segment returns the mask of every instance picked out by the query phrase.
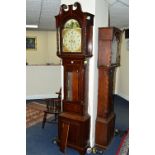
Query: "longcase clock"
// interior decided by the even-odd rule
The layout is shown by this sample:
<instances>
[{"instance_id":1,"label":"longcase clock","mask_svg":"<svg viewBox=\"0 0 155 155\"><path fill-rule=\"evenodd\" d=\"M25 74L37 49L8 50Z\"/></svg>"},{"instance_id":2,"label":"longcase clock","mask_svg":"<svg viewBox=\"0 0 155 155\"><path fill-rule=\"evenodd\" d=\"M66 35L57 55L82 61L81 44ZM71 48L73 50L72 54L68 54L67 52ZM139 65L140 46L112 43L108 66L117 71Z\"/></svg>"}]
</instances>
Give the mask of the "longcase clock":
<instances>
[{"instance_id":1,"label":"longcase clock","mask_svg":"<svg viewBox=\"0 0 155 155\"><path fill-rule=\"evenodd\" d=\"M99 31L98 50L98 75L99 73L98 80L98 106L97 110L96 129L95 142L97 147L105 148L108 146L112 139L114 135L115 121L115 117L113 101L113 87L115 68L120 65L120 55L119 50L120 52L120 46L121 32L119 29L112 27L102 27L104 28L99 28L98 33Z\"/></svg>"},{"instance_id":2,"label":"longcase clock","mask_svg":"<svg viewBox=\"0 0 155 155\"><path fill-rule=\"evenodd\" d=\"M64 97L62 102L63 104L63 112L59 115L58 128L58 135L60 150L64 153L66 146L71 147L79 151L81 155L85 154L86 148L88 147L89 143L90 116L88 114L88 85L89 59L92 55L92 46L93 24L93 19L94 15L82 11L80 3L77 2L72 5L61 5L59 15L56 16L57 41L57 56L62 59L62 63L64 70Z\"/></svg>"}]
</instances>

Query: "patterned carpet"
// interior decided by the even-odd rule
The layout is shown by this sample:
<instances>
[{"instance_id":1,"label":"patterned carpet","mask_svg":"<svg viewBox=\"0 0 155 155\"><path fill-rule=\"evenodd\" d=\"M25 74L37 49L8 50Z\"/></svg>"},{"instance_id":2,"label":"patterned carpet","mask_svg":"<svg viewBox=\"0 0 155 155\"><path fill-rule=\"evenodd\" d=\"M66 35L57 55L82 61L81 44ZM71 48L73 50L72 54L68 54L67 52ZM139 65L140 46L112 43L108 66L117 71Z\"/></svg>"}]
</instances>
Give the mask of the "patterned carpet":
<instances>
[{"instance_id":1,"label":"patterned carpet","mask_svg":"<svg viewBox=\"0 0 155 155\"><path fill-rule=\"evenodd\" d=\"M129 153L129 132L128 130L127 134L124 135L122 139L119 147L117 151L116 155L128 155Z\"/></svg>"},{"instance_id":2,"label":"patterned carpet","mask_svg":"<svg viewBox=\"0 0 155 155\"><path fill-rule=\"evenodd\" d=\"M33 101L26 105L26 126L27 128L32 126L38 123L43 121L43 118L44 112L46 109L46 105L44 104L40 104L40 102L35 102ZM51 118L54 116L52 115L47 115L47 119Z\"/></svg>"}]
</instances>

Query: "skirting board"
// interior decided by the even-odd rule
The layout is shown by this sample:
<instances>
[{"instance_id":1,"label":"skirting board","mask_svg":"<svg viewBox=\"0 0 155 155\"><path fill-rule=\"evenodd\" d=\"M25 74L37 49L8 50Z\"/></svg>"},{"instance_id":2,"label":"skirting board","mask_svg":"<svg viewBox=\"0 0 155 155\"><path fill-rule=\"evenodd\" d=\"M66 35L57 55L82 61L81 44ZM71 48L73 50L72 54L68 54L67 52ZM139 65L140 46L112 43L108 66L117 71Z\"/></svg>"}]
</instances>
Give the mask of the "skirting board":
<instances>
[{"instance_id":1,"label":"skirting board","mask_svg":"<svg viewBox=\"0 0 155 155\"><path fill-rule=\"evenodd\" d=\"M129 101L129 96L121 93L117 94L119 93L115 93L113 94L121 97L128 101Z\"/></svg>"},{"instance_id":2,"label":"skirting board","mask_svg":"<svg viewBox=\"0 0 155 155\"><path fill-rule=\"evenodd\" d=\"M128 101L129 101L129 96L125 96L124 94L124 96L119 94L113 94L120 97Z\"/></svg>"},{"instance_id":3,"label":"skirting board","mask_svg":"<svg viewBox=\"0 0 155 155\"><path fill-rule=\"evenodd\" d=\"M26 96L26 100L40 99L54 98L57 98L59 96L56 94L40 94L38 95L30 95Z\"/></svg>"}]
</instances>

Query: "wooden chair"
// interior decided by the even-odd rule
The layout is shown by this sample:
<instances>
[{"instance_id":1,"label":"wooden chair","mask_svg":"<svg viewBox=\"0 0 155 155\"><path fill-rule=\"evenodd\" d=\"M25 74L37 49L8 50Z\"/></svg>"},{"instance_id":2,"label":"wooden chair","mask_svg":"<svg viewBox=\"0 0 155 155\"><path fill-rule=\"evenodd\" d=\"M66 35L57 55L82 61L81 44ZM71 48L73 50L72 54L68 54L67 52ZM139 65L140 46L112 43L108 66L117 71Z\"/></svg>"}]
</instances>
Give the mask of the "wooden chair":
<instances>
[{"instance_id":1,"label":"wooden chair","mask_svg":"<svg viewBox=\"0 0 155 155\"><path fill-rule=\"evenodd\" d=\"M42 128L44 128L46 122L50 123L55 122L56 122L57 119L59 114L60 113L62 108L61 107L61 88L58 93L57 91L56 94L58 94L58 98L54 98L46 99L46 102L47 108L44 112L44 115L42 123ZM47 115L49 114L54 114L54 118L55 116L54 120L50 121L47 121Z\"/></svg>"}]
</instances>

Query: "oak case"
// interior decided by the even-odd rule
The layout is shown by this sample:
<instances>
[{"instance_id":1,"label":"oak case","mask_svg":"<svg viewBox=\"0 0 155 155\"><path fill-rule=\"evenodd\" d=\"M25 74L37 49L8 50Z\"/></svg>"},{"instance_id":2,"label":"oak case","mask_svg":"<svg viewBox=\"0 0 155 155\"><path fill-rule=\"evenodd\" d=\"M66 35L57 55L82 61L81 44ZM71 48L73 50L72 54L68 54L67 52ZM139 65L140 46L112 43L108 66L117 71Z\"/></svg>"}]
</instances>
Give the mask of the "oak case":
<instances>
[{"instance_id":1,"label":"oak case","mask_svg":"<svg viewBox=\"0 0 155 155\"><path fill-rule=\"evenodd\" d=\"M115 123L115 117L113 101L113 87L115 68L120 65L120 48L121 32L119 29L112 27L102 27L104 28L99 28L98 33L99 31L98 50L98 75L99 73L98 80L98 105L97 110L96 129L95 142L97 147L106 148L110 143L114 135Z\"/></svg>"},{"instance_id":2,"label":"oak case","mask_svg":"<svg viewBox=\"0 0 155 155\"><path fill-rule=\"evenodd\" d=\"M81 155L84 155L89 144L90 117L88 114L88 88L89 58L92 57L92 53L93 19L93 15L89 13L82 11L80 3L77 2L72 5L64 5L66 4L61 5L59 15L56 16L57 40L57 53L58 57L62 58L62 64L64 68L64 98L62 102L63 104L63 112L59 115L58 130L58 134L60 150L64 152L67 146L71 147L79 151ZM74 37L71 32L77 33L78 37ZM66 30L68 34L66 36Z\"/></svg>"}]
</instances>

